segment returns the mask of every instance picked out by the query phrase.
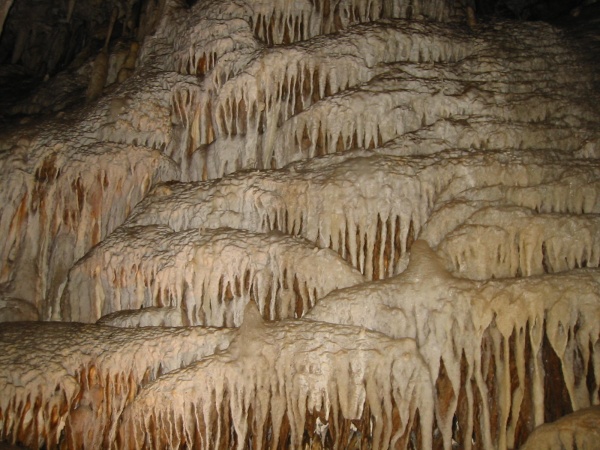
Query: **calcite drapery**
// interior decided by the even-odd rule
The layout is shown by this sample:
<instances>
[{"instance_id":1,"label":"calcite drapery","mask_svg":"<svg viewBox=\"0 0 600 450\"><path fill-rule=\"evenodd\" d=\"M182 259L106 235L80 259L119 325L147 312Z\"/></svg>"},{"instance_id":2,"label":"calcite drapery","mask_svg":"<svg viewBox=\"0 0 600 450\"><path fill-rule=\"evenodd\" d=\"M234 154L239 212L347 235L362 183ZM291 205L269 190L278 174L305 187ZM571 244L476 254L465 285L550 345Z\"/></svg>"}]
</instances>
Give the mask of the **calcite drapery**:
<instances>
[{"instance_id":1,"label":"calcite drapery","mask_svg":"<svg viewBox=\"0 0 600 450\"><path fill-rule=\"evenodd\" d=\"M0 286L3 309L45 319L97 321L101 324L4 324L0 330L0 440L37 448L320 447L335 448L516 448L530 438L560 446L558 435L534 427L599 403L598 194L598 112L593 100L596 75L564 32L544 23L502 22L467 26L459 2L386 0L296 1L208 1L164 2L160 25L140 46L135 72L121 79L114 63L106 80L118 80L99 100L41 121L19 124L0 139L0 192L4 201L0 218ZM35 95L36 103L15 105L12 112L34 112L53 102L39 98L65 81L57 76ZM265 324L251 307L255 302L263 316L278 322ZM197 323L241 328L180 327ZM109 49L108 62L118 60L116 46ZM579 423L565 418L555 428Z\"/></svg>"}]
</instances>

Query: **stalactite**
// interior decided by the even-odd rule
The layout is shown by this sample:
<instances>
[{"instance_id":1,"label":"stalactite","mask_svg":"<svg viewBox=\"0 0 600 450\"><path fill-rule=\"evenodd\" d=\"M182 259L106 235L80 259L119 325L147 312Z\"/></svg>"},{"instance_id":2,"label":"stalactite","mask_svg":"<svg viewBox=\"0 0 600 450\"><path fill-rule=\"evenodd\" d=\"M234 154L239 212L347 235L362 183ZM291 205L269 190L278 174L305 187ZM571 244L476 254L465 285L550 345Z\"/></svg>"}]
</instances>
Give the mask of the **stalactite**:
<instances>
[{"instance_id":1,"label":"stalactite","mask_svg":"<svg viewBox=\"0 0 600 450\"><path fill-rule=\"evenodd\" d=\"M25 117L0 140L0 237L0 319L82 320L98 324L3 324L0 328L0 442L38 448L433 448L498 449L545 445L582 446L599 397L598 225L598 115L590 101L594 76L566 35L548 24L509 21L471 26L462 2L411 0L251 0L243 1L145 2L135 43L130 47L120 84L112 85L98 101L67 108L45 97L64 94L61 82L82 94L87 64L51 78L31 98L3 114L42 112L50 119ZM30 23L13 29L13 63L26 62L34 39ZM117 57L113 52L109 83L116 77ZM116 20L114 15L104 42L108 46ZM218 330L197 324L239 328Z\"/></svg>"},{"instance_id":2,"label":"stalactite","mask_svg":"<svg viewBox=\"0 0 600 450\"><path fill-rule=\"evenodd\" d=\"M87 89L86 94L86 99L91 102L97 99L102 95L108 74L108 52L103 48L99 53L94 61L93 69Z\"/></svg>"},{"instance_id":3,"label":"stalactite","mask_svg":"<svg viewBox=\"0 0 600 450\"><path fill-rule=\"evenodd\" d=\"M542 214L523 208L497 208L486 207L475 211L454 229L433 231L434 223L429 224L433 233L445 233L445 237L438 245L438 251L454 264L455 271L471 278L479 279L538 275L544 273L555 273L585 267L598 267L600 263L600 239L597 235L598 225L598 217L594 215L565 216L561 214ZM571 199L579 204L584 203L580 200ZM573 236L577 236L575 243Z\"/></svg>"},{"instance_id":4,"label":"stalactite","mask_svg":"<svg viewBox=\"0 0 600 450\"><path fill-rule=\"evenodd\" d=\"M373 274L373 250L376 243L376 223L378 215L387 221L389 217L399 217L399 242L401 254L405 253L429 214L428 209L416 208L430 189L434 196L450 179L444 168L435 169L435 164L431 164L431 170L426 169L422 178L413 175L433 162L429 162L420 168L421 159L412 168L407 160L399 160L405 165L394 175L387 171L395 164L394 158L365 153L356 155L339 155L337 163L332 160L328 170L329 178L315 173L311 167L314 163L299 163L285 170L268 172L262 175L250 172L246 177L226 178L219 183L197 184L194 189L177 190L171 196L158 198L155 205L151 195L133 215L130 225L143 225L151 223L163 223L178 231L193 226L213 227L232 226L263 232L275 229L287 231L282 219L287 213L288 223L302 223L301 235L323 246L329 246L339 253L370 278ZM371 179L375 176L387 179L391 189L398 189L404 192L404 198L390 203L389 194L366 182L361 184L365 190L360 196L354 189L359 178ZM232 212L224 216L210 206L213 201ZM165 213L172 201L182 207L176 215ZM334 241L335 237L346 233L347 228L349 237L346 243ZM362 209L343 210L343 204L360 204ZM344 185L354 187L345 194L338 187ZM440 185L424 188L433 178ZM180 193L187 198L183 203L176 199ZM397 270L396 260L391 270ZM372 214L363 214L368 210L372 210ZM325 167L318 161L318 167ZM295 201L288 201L288 195ZM293 184L290 177L296 180Z\"/></svg>"},{"instance_id":5,"label":"stalactite","mask_svg":"<svg viewBox=\"0 0 600 450\"><path fill-rule=\"evenodd\" d=\"M359 429L372 428L372 448L385 448L409 434L409 427L418 411L420 426L417 432L426 448L430 445L432 424L431 405L433 395L426 370L412 340L390 340L378 334L358 329L298 321L265 324L250 311L246 311L245 320L238 337L227 352L207 358L180 371L164 376L146 387L124 413L118 441L121 448L141 448L150 442L169 447L188 445L199 448L228 447L244 448L255 440L269 447L285 442L295 448L300 447L306 423L318 415L328 427L327 436L340 447L346 448L351 437L346 430L351 420ZM201 377L203 388L190 391L190 381ZM327 334L327 344L315 344L321 335ZM361 344L354 350L355 341L358 332ZM393 430L394 417L401 418ZM374 350L383 344L385 351Z\"/></svg>"},{"instance_id":6,"label":"stalactite","mask_svg":"<svg viewBox=\"0 0 600 450\"><path fill-rule=\"evenodd\" d=\"M19 28L13 49L11 57L11 64L16 64L20 61L26 46L31 31L28 25L23 23Z\"/></svg>"},{"instance_id":7,"label":"stalactite","mask_svg":"<svg viewBox=\"0 0 600 450\"><path fill-rule=\"evenodd\" d=\"M146 311L152 307L175 308L184 313L182 322L212 326L237 326L241 324L244 306L252 299L267 319L278 320L306 313L317 299L338 288L347 286L365 280L360 274L342 261L332 252L311 247L296 239L278 234L262 235L226 229L181 232L175 233L166 227L142 227L119 229L71 270L61 305L61 319L92 323L102 316L123 310L135 310L143 307L147 319L126 314L116 317L116 323L133 323L137 320L158 321L163 320L160 312ZM292 276L305 287L298 300L295 295L290 280ZM137 281L140 277L152 279L153 284L141 287ZM245 289L235 288L244 273L247 273ZM228 262L232 257L239 264L233 268ZM304 307L299 309L294 306L299 299ZM164 319L174 323L169 311ZM142 261L139 265L131 268L133 261ZM257 255L264 250L268 250L258 260ZM314 291L317 298L309 298ZM245 242L245 247L240 247L239 242Z\"/></svg>"},{"instance_id":8,"label":"stalactite","mask_svg":"<svg viewBox=\"0 0 600 450\"><path fill-rule=\"evenodd\" d=\"M2 32L4 28L4 24L13 3L13 0L3 0L0 4L0 37L2 34Z\"/></svg>"},{"instance_id":9,"label":"stalactite","mask_svg":"<svg viewBox=\"0 0 600 450\"><path fill-rule=\"evenodd\" d=\"M24 278L29 281L11 295L30 301L37 307L43 319L49 319L56 310L55 301L69 266L123 221L134 204L149 190L151 181L169 179L175 173L172 165L159 155L148 152L144 149L122 146L107 147L100 145L91 145L84 152L74 147L68 148L57 147L54 152L46 148L46 155L39 163L32 177L23 177L16 190L23 193L20 209L12 217L3 214L1 228L8 229L5 252L14 267L5 275L7 280L18 283ZM121 167L111 169L111 184L101 163L110 159L112 163L121 161ZM69 161L68 156L73 151L78 151L78 157ZM9 255L18 248L21 256L17 259ZM3 182L16 181L13 176Z\"/></svg>"},{"instance_id":10,"label":"stalactite","mask_svg":"<svg viewBox=\"0 0 600 450\"><path fill-rule=\"evenodd\" d=\"M259 155L245 153L259 151L265 154L272 154L277 168L307 153L299 150L290 141L305 129L325 125L321 133L312 138L309 155L320 155L348 149L352 142L353 128L365 129L364 145L372 148L383 143L382 131L375 123L378 114L368 110L364 115L371 122L364 125L355 119L331 120L329 125L310 110L313 124L307 124L304 119L296 120L295 116L326 97L334 96L342 87L347 89L372 78L375 74L371 67L379 61L395 61L404 58L397 50L406 39L409 32L406 28L389 26L385 31L389 41L382 40L373 30L366 28L353 29L333 41L324 49L319 41L307 46L300 52L296 49L289 51L282 49L266 53L259 59L253 61L245 71L224 82L215 82L220 85L216 107L216 115L212 118L219 126L215 151L222 158L229 158L224 153L231 153L231 157L223 165L230 172L235 169L240 149L233 152L225 150L233 145L233 140L250 132L252 137L263 134L265 129L276 136L277 141L263 140L262 144L253 137L248 138L241 160L245 167L245 161L257 161ZM438 45L455 49L444 52L439 59L458 53L463 56L469 52L468 40L458 46L456 39L449 36L441 39ZM336 57L334 67L325 56L334 45L345 46L347 55ZM250 114L240 120L236 110L242 99L248 111L258 110L265 111L258 114ZM345 123L342 133L327 128L337 123ZM227 173L221 169L210 177L220 177ZM203 167L197 167L195 173L204 173ZM345 44L351 39L355 40L353 47ZM285 54L286 65L279 64ZM408 125L408 118L404 117L400 121ZM395 130L386 130L387 135L394 134ZM290 58L299 61L295 64L290 62ZM280 154L280 149L286 149L284 154ZM324 115L333 114L330 109ZM280 131L273 128L285 127ZM274 89L266 90L274 84Z\"/></svg>"},{"instance_id":11,"label":"stalactite","mask_svg":"<svg viewBox=\"0 0 600 450\"><path fill-rule=\"evenodd\" d=\"M0 409L3 419L3 426L0 435L2 440L14 444L39 447L41 441L49 448L58 448L61 443L71 448L80 448L84 444L107 448L114 440L118 418L127 404L131 402L140 388L163 373L168 373L203 357L227 348L233 337L232 331L198 328L162 329L154 327L132 330L76 324L45 323L35 326L20 324L4 324L0 330L0 342L2 346L2 366L6 367L11 360L19 361L19 371L1 373L0 378L1 390ZM177 351L173 351L173 342L177 342ZM28 331L23 335L24 326Z\"/></svg>"},{"instance_id":12,"label":"stalactite","mask_svg":"<svg viewBox=\"0 0 600 450\"><path fill-rule=\"evenodd\" d=\"M429 365L432 378L437 382L436 422L446 446L451 444L453 421L458 420L459 429L473 429L477 448L512 448L515 444L517 430L533 419L535 426L544 423L544 412L560 413L562 409L576 410L598 403L600 386L586 382L590 376L597 380L598 317L600 313L597 269L567 272L559 276L532 277L528 279L476 282L451 277L424 241L418 241L412 246L410 263L406 271L375 286L368 284L348 288L334 292L325 297L306 317L313 320L361 326L395 337L410 337L416 339L420 351ZM459 414L457 401L460 386L468 385L470 379L474 383L473 390L467 393L468 410ZM543 392L556 392L556 382L564 383L566 391L565 401L553 395L545 397ZM547 384L543 380L550 370L557 370L556 379ZM554 351L558 364L542 357L542 352ZM520 415L521 408L530 408L529 414ZM475 414L476 402L482 410ZM463 356L466 364L461 367Z\"/></svg>"},{"instance_id":13,"label":"stalactite","mask_svg":"<svg viewBox=\"0 0 600 450\"><path fill-rule=\"evenodd\" d=\"M134 40L130 45L126 58L123 64L118 73L117 80L118 83L122 83L132 75L135 68L136 63L136 59L139 51L139 44Z\"/></svg>"},{"instance_id":14,"label":"stalactite","mask_svg":"<svg viewBox=\"0 0 600 450\"><path fill-rule=\"evenodd\" d=\"M515 254L516 250L501 249L499 254L495 246L515 239L503 240L497 220L489 217L495 228L488 227L490 235L483 241L476 240L473 233L456 231L453 239L452 230L475 230L471 224L455 212L451 215L456 222L449 221L443 208L430 219L436 200L443 204L443 198L451 198L469 188L478 186L499 198L509 195L524 202L535 201L538 192L555 192L559 202L565 192L560 181L572 173L588 173L592 178L595 168L576 163L568 170L563 163L547 164L544 170L546 180L542 183L530 170L539 167L536 162L531 166L526 153L521 161L522 171L507 172L503 164L504 154L481 154L478 164L463 163L459 153L453 163L448 163L448 156L401 158L361 152L333 157L317 162L298 163L280 171L267 172L260 176L253 173L226 178L217 183L197 184L192 190L182 187L169 197L159 196L155 205L152 195L133 216L131 224L165 223L177 231L192 226L234 226L261 232L274 229L289 231L276 218L285 210L292 223L300 224L300 216L304 217L301 235L336 251L371 278L377 264L376 249L383 244L377 238L377 221L394 221L393 242L389 247L388 273L396 273L401 267L400 260L428 220L424 235L437 246L443 238L450 240L438 249L455 263L456 270L467 270L464 262L471 258L468 248L479 242L494 249L473 255L475 262L479 256L487 260L472 267L486 273L499 270L515 258L503 255ZM580 245L572 248L568 267L558 257L563 251L560 242L567 242L567 235L572 228L583 229L592 227L596 218L563 219L557 216L558 223L564 224L565 236L562 241L556 237L546 245L552 260L552 271L586 265L592 267L597 264L592 235L587 251ZM583 189L580 201L573 197L569 202L592 210L596 201L593 191ZM485 188L490 181L491 172L504 181L505 193ZM386 179L389 191L376 188L365 180ZM339 209L344 203L360 205L360 215ZM225 216L208 205L214 201L232 213ZM390 191L404 192L403 198L391 203ZM316 167L331 175L311 175ZM175 215L170 209L170 204L178 204L180 209ZM540 270L523 266L523 270L533 274ZM339 186L349 186L347 198ZM364 186L364 193L358 194L356 186ZM221 203L230 196L240 200ZM487 216L480 212L481 219L472 218L473 224ZM453 200L449 206L456 208L461 204ZM533 216L531 220L542 222L545 218ZM507 276L513 276L517 266L513 266ZM542 261L540 249L537 266L541 267ZM456 173L464 173L466 177L456 177ZM343 242L336 238L347 234ZM394 173L393 167L404 167ZM522 234L525 246L527 234ZM506 217L512 217L508 209Z\"/></svg>"}]
</instances>

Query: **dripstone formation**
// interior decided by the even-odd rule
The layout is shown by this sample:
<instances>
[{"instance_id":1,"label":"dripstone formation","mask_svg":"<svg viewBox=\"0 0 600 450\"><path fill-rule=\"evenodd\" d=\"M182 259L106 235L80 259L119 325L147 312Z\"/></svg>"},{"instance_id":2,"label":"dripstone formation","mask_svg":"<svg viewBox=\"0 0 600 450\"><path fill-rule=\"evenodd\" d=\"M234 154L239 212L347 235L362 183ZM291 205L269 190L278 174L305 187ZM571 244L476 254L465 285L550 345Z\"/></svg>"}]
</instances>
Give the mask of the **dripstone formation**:
<instances>
[{"instance_id":1,"label":"dripstone formation","mask_svg":"<svg viewBox=\"0 0 600 450\"><path fill-rule=\"evenodd\" d=\"M600 115L597 90L600 73L585 50L597 5L580 5L576 16L557 24L474 17L474 6L448 0L232 0L165 2L114 1L109 12L96 2L98 47L69 43L45 70L45 81L4 105L0 145L0 443L44 449L595 449L600 443ZM26 51L36 46L40 36L19 32L13 21L23 10L13 5L2 26L12 63L36 71L42 63ZM83 4L65 1L65 31L89 19Z\"/></svg>"}]
</instances>

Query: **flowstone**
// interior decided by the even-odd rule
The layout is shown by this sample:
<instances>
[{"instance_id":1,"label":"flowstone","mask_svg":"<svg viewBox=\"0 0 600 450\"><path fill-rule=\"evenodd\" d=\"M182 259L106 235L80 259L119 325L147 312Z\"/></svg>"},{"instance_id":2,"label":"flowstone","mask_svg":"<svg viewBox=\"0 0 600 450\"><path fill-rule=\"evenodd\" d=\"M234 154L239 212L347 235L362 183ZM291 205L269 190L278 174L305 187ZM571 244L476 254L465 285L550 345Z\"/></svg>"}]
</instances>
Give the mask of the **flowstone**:
<instances>
[{"instance_id":1,"label":"flowstone","mask_svg":"<svg viewBox=\"0 0 600 450\"><path fill-rule=\"evenodd\" d=\"M0 337L0 443L38 449L248 449L437 449L594 448L600 390L600 154L599 73L585 53L593 50L593 13L570 19L577 31L540 22L479 20L472 6L441 0L240 0L71 2L57 4L38 33L33 32L45 10L37 4L32 24L23 19L25 0L7 14L0 41L0 60L37 69L45 80L32 92L9 105L3 94L0 142L0 322ZM56 54L45 40L54 16L68 37L93 13L93 36L68 43ZM37 47L53 56L43 68ZM71 63L61 57L87 46Z\"/></svg>"}]
</instances>

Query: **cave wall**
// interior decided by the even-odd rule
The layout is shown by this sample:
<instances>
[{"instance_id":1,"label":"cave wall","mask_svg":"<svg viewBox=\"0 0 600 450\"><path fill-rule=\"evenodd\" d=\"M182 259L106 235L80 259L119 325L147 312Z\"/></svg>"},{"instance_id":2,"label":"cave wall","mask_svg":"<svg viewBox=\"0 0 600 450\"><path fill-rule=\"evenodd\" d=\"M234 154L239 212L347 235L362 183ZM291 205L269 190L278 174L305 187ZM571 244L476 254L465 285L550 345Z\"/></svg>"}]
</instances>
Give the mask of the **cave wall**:
<instances>
[{"instance_id":1,"label":"cave wall","mask_svg":"<svg viewBox=\"0 0 600 450\"><path fill-rule=\"evenodd\" d=\"M546 448L581 447L599 420L596 406L600 401L600 230L598 73L584 53L585 37L547 23L508 20L505 15L520 17L540 2L493 2L353 0L145 2L73 3L24 2L10 9L0 43L4 74L28 73L36 87L5 98L0 141L0 320L41 320L0 324L0 441L35 448L518 448L531 436ZM63 25L33 36L30 30L65 14ZM544 17L582 5L544 5ZM34 6L35 18L24 29L16 19ZM89 20L96 23L82 40L75 31ZM568 19L571 28L595 19L591 16Z\"/></svg>"}]
</instances>

